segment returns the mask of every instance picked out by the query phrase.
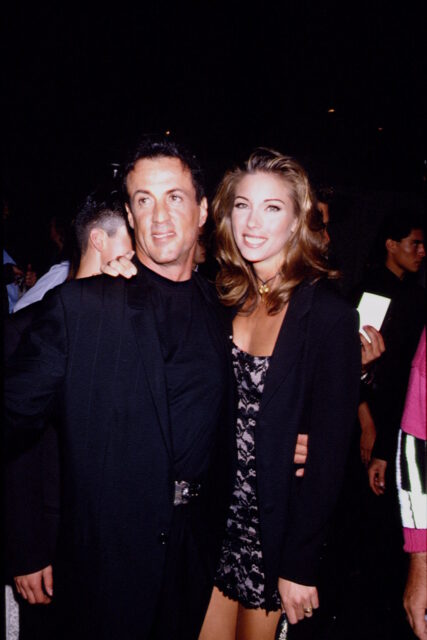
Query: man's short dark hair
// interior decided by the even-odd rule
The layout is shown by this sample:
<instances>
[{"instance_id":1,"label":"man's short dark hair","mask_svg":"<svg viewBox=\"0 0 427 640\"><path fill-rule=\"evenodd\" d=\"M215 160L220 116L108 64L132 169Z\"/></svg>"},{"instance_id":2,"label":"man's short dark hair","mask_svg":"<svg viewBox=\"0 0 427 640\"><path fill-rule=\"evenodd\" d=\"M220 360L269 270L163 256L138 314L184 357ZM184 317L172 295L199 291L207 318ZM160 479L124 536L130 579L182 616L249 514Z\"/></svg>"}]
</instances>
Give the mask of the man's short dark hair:
<instances>
[{"instance_id":1,"label":"man's short dark hair","mask_svg":"<svg viewBox=\"0 0 427 640\"><path fill-rule=\"evenodd\" d=\"M400 209L394 211L384 219L381 232L381 240L384 244L388 238L396 241L400 241L409 236L412 230L419 229L423 229L423 223L420 216L408 209Z\"/></svg>"},{"instance_id":2,"label":"man's short dark hair","mask_svg":"<svg viewBox=\"0 0 427 640\"><path fill-rule=\"evenodd\" d=\"M116 233L118 228L126 223L126 218L124 208L118 191L107 192L102 190L97 190L88 196L80 208L74 221L74 225L76 238L79 249L82 254L87 250L90 232L95 228L102 228L110 238Z\"/></svg>"},{"instance_id":3,"label":"man's short dark hair","mask_svg":"<svg viewBox=\"0 0 427 640\"><path fill-rule=\"evenodd\" d=\"M186 147L168 138L164 138L156 139L147 137L142 140L130 155L128 160L124 166L122 174L122 184L123 196L126 202L129 202L129 195L127 189L127 178L130 172L134 169L137 162L142 159L167 158L177 158L190 171L193 185L195 190L197 203L199 204L205 195L204 181L202 170L196 156L189 151Z\"/></svg>"}]
</instances>

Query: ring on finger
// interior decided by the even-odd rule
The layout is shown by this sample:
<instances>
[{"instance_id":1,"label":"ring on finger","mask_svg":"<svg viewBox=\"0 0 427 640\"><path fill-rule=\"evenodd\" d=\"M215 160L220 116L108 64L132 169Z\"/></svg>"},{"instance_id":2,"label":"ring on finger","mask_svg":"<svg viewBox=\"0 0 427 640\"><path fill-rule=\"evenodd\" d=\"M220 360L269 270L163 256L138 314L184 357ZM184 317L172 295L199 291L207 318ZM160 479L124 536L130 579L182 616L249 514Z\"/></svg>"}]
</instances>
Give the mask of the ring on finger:
<instances>
[{"instance_id":1,"label":"ring on finger","mask_svg":"<svg viewBox=\"0 0 427 640\"><path fill-rule=\"evenodd\" d=\"M312 614L313 610L311 606L309 607L305 607L303 608L304 614L308 615Z\"/></svg>"}]
</instances>

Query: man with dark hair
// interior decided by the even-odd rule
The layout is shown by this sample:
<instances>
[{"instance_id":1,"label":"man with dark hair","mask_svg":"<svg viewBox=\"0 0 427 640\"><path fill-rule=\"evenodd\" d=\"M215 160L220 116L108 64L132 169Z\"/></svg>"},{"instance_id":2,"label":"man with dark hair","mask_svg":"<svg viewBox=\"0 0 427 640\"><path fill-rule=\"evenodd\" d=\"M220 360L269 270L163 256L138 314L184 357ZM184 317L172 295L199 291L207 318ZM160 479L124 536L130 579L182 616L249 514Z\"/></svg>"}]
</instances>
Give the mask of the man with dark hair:
<instances>
[{"instance_id":1,"label":"man with dark hair","mask_svg":"<svg viewBox=\"0 0 427 640\"><path fill-rule=\"evenodd\" d=\"M423 230L420 221L409 212L400 212L386 218L381 236L385 256L383 264L371 272L361 286L361 290L390 298L391 302L381 328L386 350L379 360L372 365L370 384L365 385L359 410L359 419L361 427L360 451L362 460L368 468L369 486L362 489L361 535L364 541L363 564L363 575L366 580L365 592L380 616L382 603L389 608L386 618L394 621L389 623L399 625L400 602L396 598L397 585L402 584L405 576L405 559L402 550L402 537L395 479L395 462L399 430L411 365L425 320L424 292L414 279L425 255Z\"/></svg>"},{"instance_id":2,"label":"man with dark hair","mask_svg":"<svg viewBox=\"0 0 427 640\"><path fill-rule=\"evenodd\" d=\"M9 362L6 384L6 415L11 433L42 429L51 400L58 398L61 411L60 441L63 482L61 524L54 570L54 599L59 610L58 638L160 639L189 640L197 637L210 596L230 484L228 458L233 450L231 371L227 346L216 295L193 269L194 250L208 211L196 159L168 141L162 144L145 141L133 156L124 173L128 222L134 230L137 274L133 279L98 277L70 282L48 294L27 338Z\"/></svg>"},{"instance_id":3,"label":"man with dark hair","mask_svg":"<svg viewBox=\"0 0 427 640\"><path fill-rule=\"evenodd\" d=\"M385 352L375 365L372 373L373 381L369 388L367 399L362 405L359 412L362 430L361 452L363 460L367 465L370 461L369 476L370 486L377 495L383 493L385 486L385 472L388 462L395 458L400 417L402 413L412 358L416 349L424 321L424 292L413 279L412 275L417 273L425 256L423 227L418 217L408 211L398 211L385 219L380 235L384 262L382 266L373 270L359 288L363 291L367 291L390 298L391 303L381 329L386 348ZM375 441L372 461L371 459L372 447Z\"/></svg>"},{"instance_id":4,"label":"man with dark hair","mask_svg":"<svg viewBox=\"0 0 427 640\"><path fill-rule=\"evenodd\" d=\"M186 167L190 174L191 179L195 192L196 201L199 205L205 196L204 178L202 170L197 158L185 147L168 138L162 138L155 140L149 137L145 137L137 146L125 165L122 174L122 190L125 201L129 204L130 196L127 186L127 180L129 175L141 159L153 159L161 157L168 158L174 158L178 160Z\"/></svg>"}]
</instances>

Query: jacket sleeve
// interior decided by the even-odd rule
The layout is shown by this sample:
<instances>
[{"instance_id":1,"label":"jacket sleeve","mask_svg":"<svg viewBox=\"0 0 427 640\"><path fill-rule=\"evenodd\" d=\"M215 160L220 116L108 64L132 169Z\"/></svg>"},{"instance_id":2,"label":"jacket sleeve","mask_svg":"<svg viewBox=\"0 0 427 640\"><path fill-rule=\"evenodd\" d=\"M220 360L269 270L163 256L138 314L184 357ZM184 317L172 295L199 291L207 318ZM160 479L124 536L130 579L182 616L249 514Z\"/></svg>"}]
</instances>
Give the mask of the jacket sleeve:
<instances>
[{"instance_id":1,"label":"jacket sleeve","mask_svg":"<svg viewBox=\"0 0 427 640\"><path fill-rule=\"evenodd\" d=\"M53 404L57 392L61 386L65 376L67 360L67 334L64 310L61 298L57 291L48 294L34 318L30 329L26 334L13 355L7 361L5 367L4 401L5 413L6 441L26 438L24 430L40 430L46 427L45 418Z\"/></svg>"},{"instance_id":2,"label":"jacket sleeve","mask_svg":"<svg viewBox=\"0 0 427 640\"><path fill-rule=\"evenodd\" d=\"M57 295L38 308L37 314L23 311L21 317L25 322L13 323L13 331L6 331L5 338L14 338L13 343L18 343L20 334L26 333L17 349L9 345L4 351L7 355L5 385L6 443L4 507L5 511L5 566L7 578L32 573L52 564L56 546L59 518L59 458L56 432L47 416L48 412L65 372L66 338L62 305Z\"/></svg>"},{"instance_id":3,"label":"jacket sleeve","mask_svg":"<svg viewBox=\"0 0 427 640\"><path fill-rule=\"evenodd\" d=\"M348 307L329 329L316 350L315 372L311 392L309 414L309 432L308 455L303 479L295 479L291 504L290 519L282 552L279 575L296 583L310 585L316 584L321 547L325 539L330 521L339 495L356 417L359 396L361 357L357 313Z\"/></svg>"},{"instance_id":4,"label":"jacket sleeve","mask_svg":"<svg viewBox=\"0 0 427 640\"><path fill-rule=\"evenodd\" d=\"M33 442L23 450L10 455L5 464L4 475L5 482L4 493L4 504L5 518L4 522L5 542L5 568L7 578L33 573L44 568L54 561L59 522L59 475L57 443L55 429L51 425L45 432L36 434ZM57 500L51 500L52 496L56 496Z\"/></svg>"}]
</instances>

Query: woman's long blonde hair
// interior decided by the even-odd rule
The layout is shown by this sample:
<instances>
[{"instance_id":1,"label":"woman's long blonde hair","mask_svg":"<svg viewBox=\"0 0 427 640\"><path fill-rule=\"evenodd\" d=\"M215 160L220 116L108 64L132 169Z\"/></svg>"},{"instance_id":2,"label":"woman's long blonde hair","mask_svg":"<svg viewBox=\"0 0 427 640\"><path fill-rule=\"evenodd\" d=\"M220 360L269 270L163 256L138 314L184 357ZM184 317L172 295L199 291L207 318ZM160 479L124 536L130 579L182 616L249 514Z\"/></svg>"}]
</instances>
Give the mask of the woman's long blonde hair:
<instances>
[{"instance_id":1,"label":"woman's long blonde hair","mask_svg":"<svg viewBox=\"0 0 427 640\"><path fill-rule=\"evenodd\" d=\"M327 245L324 238L323 225L305 170L292 158L270 149L261 148L254 151L242 168L237 168L226 173L219 186L213 202L213 215L216 226L216 253L221 268L215 281L221 302L227 306L236 306L239 310L249 313L255 308L259 298L257 279L252 265L243 258L236 245L232 231L231 216L234 205L236 187L245 175L259 173L271 173L280 178L289 189L297 222L296 228L285 244L284 260L279 272L280 284L265 296L265 301L269 315L278 313L289 300L295 288L304 280L314 281L322 277L337 278L339 274L329 268L326 257Z\"/></svg>"}]
</instances>

